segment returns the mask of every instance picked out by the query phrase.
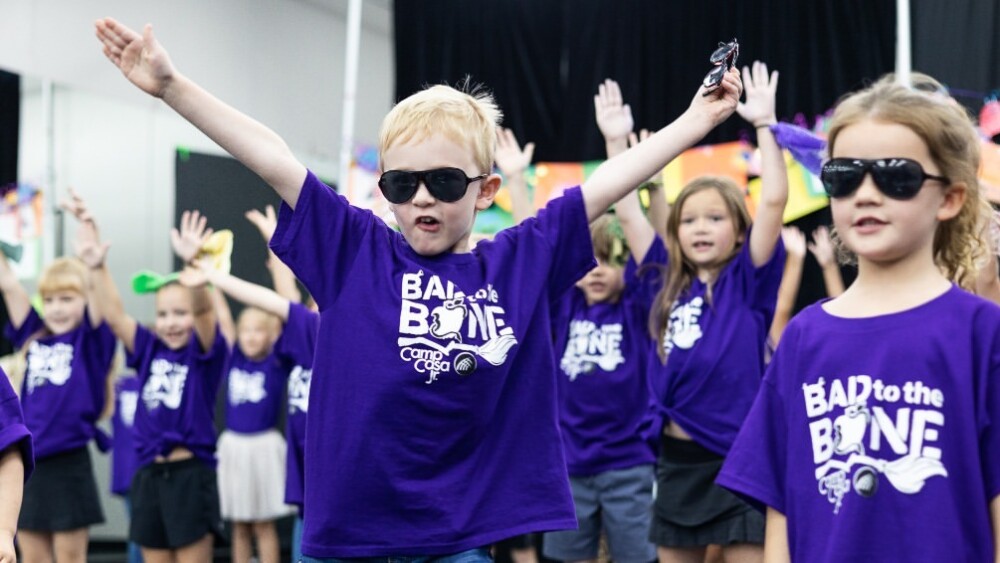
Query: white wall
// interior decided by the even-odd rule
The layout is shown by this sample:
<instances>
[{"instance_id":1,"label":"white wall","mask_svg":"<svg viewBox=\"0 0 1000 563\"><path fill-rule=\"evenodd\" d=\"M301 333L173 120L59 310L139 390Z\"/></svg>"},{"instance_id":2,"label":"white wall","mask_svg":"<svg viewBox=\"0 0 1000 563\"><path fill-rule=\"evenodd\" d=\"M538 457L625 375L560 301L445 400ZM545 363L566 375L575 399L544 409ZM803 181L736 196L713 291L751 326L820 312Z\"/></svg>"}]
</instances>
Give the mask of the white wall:
<instances>
[{"instance_id":1,"label":"white wall","mask_svg":"<svg viewBox=\"0 0 1000 563\"><path fill-rule=\"evenodd\" d=\"M39 79L53 81L54 182L46 191L49 205L71 185L86 197L101 222L103 236L113 244L109 263L129 311L142 322L153 319L152 298L135 296L127 290L130 275L141 268L167 272L172 265L167 235L174 215L174 154L179 145L198 152L221 153L220 149L157 100L149 98L130 85L104 57L92 30L95 18L110 15L135 28L152 21L159 41L168 49L177 68L211 92L278 131L308 167L336 179L339 144L346 0L326 0L328 8L302 0L104 0L0 0L0 67L24 75L19 169L21 180L41 182L46 176L47 147ZM383 3L366 2L357 98L356 139L373 144L381 118L391 106L394 74L388 11ZM104 497L107 524L91 530L94 538L122 537L125 532L121 504ZM94 455L100 490L107 488L107 457ZM66 250L72 251L73 222L66 221ZM241 205L235 193L233 205Z\"/></svg>"},{"instance_id":2,"label":"white wall","mask_svg":"<svg viewBox=\"0 0 1000 563\"><path fill-rule=\"evenodd\" d=\"M346 0L329 0L332 9L300 0L175 0L168 2L145 0L0 0L0 67L33 78L48 78L56 84L54 102L54 181L47 194L61 195L72 185L86 197L101 220L104 236L114 243L110 263L117 282L124 284L131 273L143 267L165 272L171 265L167 235L174 212L174 149L180 145L200 152L221 153L220 149L162 104L135 89L103 55L93 33L93 20L109 15L138 30L149 21L179 70L222 99L276 130L308 166L335 180L339 148ZM366 2L357 97L356 140L373 144L382 117L391 108L393 84L392 44L385 4ZM26 81L19 169L21 179L38 182L45 178L46 148L39 91ZM124 293L127 309L141 319L152 318L152 302ZM72 236L73 224L69 222L66 235Z\"/></svg>"}]
</instances>

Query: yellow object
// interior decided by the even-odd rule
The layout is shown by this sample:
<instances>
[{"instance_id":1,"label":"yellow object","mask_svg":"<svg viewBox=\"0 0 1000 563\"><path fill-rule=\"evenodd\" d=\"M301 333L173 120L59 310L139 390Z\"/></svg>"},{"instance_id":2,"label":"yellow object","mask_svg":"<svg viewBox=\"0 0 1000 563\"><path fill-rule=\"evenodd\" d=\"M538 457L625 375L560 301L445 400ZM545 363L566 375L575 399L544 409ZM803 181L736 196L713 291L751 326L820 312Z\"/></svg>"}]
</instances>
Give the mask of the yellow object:
<instances>
[{"instance_id":1,"label":"yellow object","mask_svg":"<svg viewBox=\"0 0 1000 563\"><path fill-rule=\"evenodd\" d=\"M231 267L231 259L233 248L233 242L234 238L231 230L226 229L214 232L204 244L196 258L200 260L202 259L209 258L212 269L218 271L229 274Z\"/></svg>"}]
</instances>

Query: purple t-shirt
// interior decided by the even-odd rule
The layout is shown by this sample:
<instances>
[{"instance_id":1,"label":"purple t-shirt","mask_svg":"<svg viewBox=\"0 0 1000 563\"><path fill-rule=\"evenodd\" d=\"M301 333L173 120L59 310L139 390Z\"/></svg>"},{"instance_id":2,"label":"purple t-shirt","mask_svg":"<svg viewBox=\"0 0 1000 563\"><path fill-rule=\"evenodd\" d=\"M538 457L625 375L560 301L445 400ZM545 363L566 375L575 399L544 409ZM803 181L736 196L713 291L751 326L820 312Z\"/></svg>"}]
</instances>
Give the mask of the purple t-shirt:
<instances>
[{"instance_id":1,"label":"purple t-shirt","mask_svg":"<svg viewBox=\"0 0 1000 563\"><path fill-rule=\"evenodd\" d=\"M304 503L304 465L305 433L313 359L320 320L320 315L297 303L290 303L288 317L283 329L282 338L276 343L275 353L285 358L293 365L288 380L288 411L286 421L286 439L287 445L285 503L302 507Z\"/></svg>"},{"instance_id":2,"label":"purple t-shirt","mask_svg":"<svg viewBox=\"0 0 1000 563\"><path fill-rule=\"evenodd\" d=\"M784 266L784 248L779 239L771 259L759 268L753 265L748 242L721 271L712 286L710 301L706 284L695 277L689 290L681 295L671 310L669 331L661 342L668 354L666 366L662 364L655 348L651 350L652 382L660 404L668 418L676 422L700 445L720 455L726 455L757 393L764 371L765 342L773 316ZM654 244L648 252L658 254L666 263L666 252L662 244ZM744 240L751 239L749 229Z\"/></svg>"},{"instance_id":3,"label":"purple t-shirt","mask_svg":"<svg viewBox=\"0 0 1000 563\"><path fill-rule=\"evenodd\" d=\"M549 300L567 289L594 264L582 193L573 188L534 217L463 254L417 255L401 236L371 213L353 207L309 173L294 211L283 205L272 244L276 253L301 279L319 304L321 312L306 434L304 553L314 557L349 557L451 554L527 532L576 527L557 423L555 395L555 364L550 328Z\"/></svg>"},{"instance_id":4,"label":"purple t-shirt","mask_svg":"<svg viewBox=\"0 0 1000 563\"><path fill-rule=\"evenodd\" d=\"M21 327L8 326L7 335L17 348L27 348L27 367L22 387L21 400L26 424L31 433L36 457L42 459L52 455L83 447L97 436L96 422L105 405L106 384L116 347L116 340L108 325L103 322L96 327L91 326L89 312L85 310L84 317L78 328L59 336L49 334L42 318L31 308ZM43 334L40 338L31 339L35 334Z\"/></svg>"},{"instance_id":5,"label":"purple t-shirt","mask_svg":"<svg viewBox=\"0 0 1000 563\"><path fill-rule=\"evenodd\" d=\"M149 464L159 455L167 456L175 447L185 447L205 463L214 466L216 438L214 424L214 410L217 392L227 358L227 345L219 330L210 349L204 353L194 331L187 346L173 351L160 341L153 332L141 325L137 325L134 343L134 352L128 356L128 366L136 370L142 389L133 427L139 467Z\"/></svg>"},{"instance_id":6,"label":"purple t-shirt","mask_svg":"<svg viewBox=\"0 0 1000 563\"><path fill-rule=\"evenodd\" d=\"M290 369L289 364L280 356L272 352L260 360L251 360L245 356L237 343L232 348L229 365L226 374L226 428L237 433L251 434L265 431L276 427L282 405L283 393Z\"/></svg>"},{"instance_id":7,"label":"purple t-shirt","mask_svg":"<svg viewBox=\"0 0 1000 563\"><path fill-rule=\"evenodd\" d=\"M113 440L111 478L111 493L121 495L127 495L131 486L132 479L138 467L133 431L134 421L140 394L140 380L133 373L119 376L115 384L115 408L112 420L112 436Z\"/></svg>"},{"instance_id":8,"label":"purple t-shirt","mask_svg":"<svg viewBox=\"0 0 1000 563\"><path fill-rule=\"evenodd\" d=\"M716 482L786 514L791 561L830 562L994 561L988 504L1000 494L1000 307L954 287L940 297L904 312L865 318L832 317L819 303L804 310L788 324L749 416Z\"/></svg>"},{"instance_id":9,"label":"purple t-shirt","mask_svg":"<svg viewBox=\"0 0 1000 563\"><path fill-rule=\"evenodd\" d=\"M32 437L24 421L20 400L15 393L6 373L0 368L0 452L16 445L20 451L24 468L24 477L26 482L34 468L34 457Z\"/></svg>"},{"instance_id":10,"label":"purple t-shirt","mask_svg":"<svg viewBox=\"0 0 1000 563\"><path fill-rule=\"evenodd\" d=\"M617 303L598 303L588 306L583 291L574 286L553 304L553 330L559 366L558 386L559 419L568 472L572 476L583 476L655 462L655 446L659 428L654 428L656 419L650 410L646 366L652 341L648 335L649 293L644 287L655 283L659 276L657 269L643 269L643 279L638 278L636 263L630 258L625 271L625 287Z\"/></svg>"}]
</instances>

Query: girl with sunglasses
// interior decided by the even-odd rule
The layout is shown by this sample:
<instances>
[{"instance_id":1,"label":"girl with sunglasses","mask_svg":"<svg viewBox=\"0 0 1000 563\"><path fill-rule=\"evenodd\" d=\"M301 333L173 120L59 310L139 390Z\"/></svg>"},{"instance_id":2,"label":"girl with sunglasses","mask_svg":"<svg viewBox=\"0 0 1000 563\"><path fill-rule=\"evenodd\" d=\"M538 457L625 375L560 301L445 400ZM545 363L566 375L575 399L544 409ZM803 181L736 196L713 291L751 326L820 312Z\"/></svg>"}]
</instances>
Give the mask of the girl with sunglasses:
<instances>
[{"instance_id":1,"label":"girl with sunglasses","mask_svg":"<svg viewBox=\"0 0 1000 563\"><path fill-rule=\"evenodd\" d=\"M830 158L820 175L830 196L837 240L858 258L858 278L843 295L806 308L788 325L754 404L717 482L767 507L767 561L984 561L996 561L1000 519L1000 308L963 290L973 285L983 245L980 224L983 203L976 178L980 147L970 120L961 109L945 100L883 81L842 101L834 114L829 134Z\"/></svg>"}]
</instances>

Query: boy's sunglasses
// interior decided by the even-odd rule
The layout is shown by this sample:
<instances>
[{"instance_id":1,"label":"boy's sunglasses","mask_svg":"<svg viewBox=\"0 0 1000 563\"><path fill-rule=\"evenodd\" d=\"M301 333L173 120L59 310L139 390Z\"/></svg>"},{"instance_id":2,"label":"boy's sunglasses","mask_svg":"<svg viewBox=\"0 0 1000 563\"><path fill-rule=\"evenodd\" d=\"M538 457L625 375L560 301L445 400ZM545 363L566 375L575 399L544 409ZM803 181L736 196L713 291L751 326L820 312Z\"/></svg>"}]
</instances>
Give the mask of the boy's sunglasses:
<instances>
[{"instance_id":1,"label":"boy's sunglasses","mask_svg":"<svg viewBox=\"0 0 1000 563\"><path fill-rule=\"evenodd\" d=\"M704 93L706 95L715 90L721 83L727 71L735 66L739 52L739 47L737 39L735 38L730 42L726 43L720 42L718 48L714 51L710 57L710 62L716 67L706 75L703 81L703 86L708 90Z\"/></svg>"},{"instance_id":2,"label":"boy's sunglasses","mask_svg":"<svg viewBox=\"0 0 1000 563\"><path fill-rule=\"evenodd\" d=\"M833 198L847 197L856 191L863 181L866 174L870 173L877 188L888 197L899 200L907 200L916 196L926 180L931 179L950 184L950 180L946 177L927 174L919 162L905 158L893 158L872 160L844 158L834 158L823 164L820 176L826 192Z\"/></svg>"},{"instance_id":3,"label":"boy's sunglasses","mask_svg":"<svg viewBox=\"0 0 1000 563\"><path fill-rule=\"evenodd\" d=\"M397 204L405 203L414 197L421 183L425 185L430 194L439 201L450 203L460 200L465 194L470 183L487 178L489 174L483 174L470 179L462 169L449 167L422 171L389 170L383 173L378 181L378 185L383 195L390 203Z\"/></svg>"}]
</instances>

